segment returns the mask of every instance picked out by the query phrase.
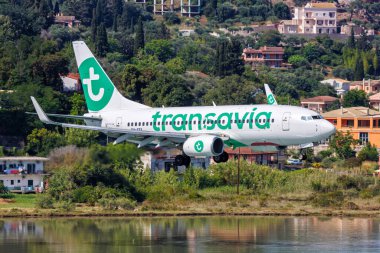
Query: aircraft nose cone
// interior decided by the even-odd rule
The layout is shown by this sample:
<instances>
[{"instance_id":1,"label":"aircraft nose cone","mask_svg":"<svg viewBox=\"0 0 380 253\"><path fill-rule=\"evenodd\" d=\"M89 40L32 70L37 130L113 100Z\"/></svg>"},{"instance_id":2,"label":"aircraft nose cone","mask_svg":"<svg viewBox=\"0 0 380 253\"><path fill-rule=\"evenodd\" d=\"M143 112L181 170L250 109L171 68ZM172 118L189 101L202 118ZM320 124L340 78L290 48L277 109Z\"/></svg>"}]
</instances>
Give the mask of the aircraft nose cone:
<instances>
[{"instance_id":1,"label":"aircraft nose cone","mask_svg":"<svg viewBox=\"0 0 380 253\"><path fill-rule=\"evenodd\" d=\"M335 134L336 130L335 126L328 121L326 119L325 122L324 121L322 132L326 134L327 138L334 134Z\"/></svg>"}]
</instances>

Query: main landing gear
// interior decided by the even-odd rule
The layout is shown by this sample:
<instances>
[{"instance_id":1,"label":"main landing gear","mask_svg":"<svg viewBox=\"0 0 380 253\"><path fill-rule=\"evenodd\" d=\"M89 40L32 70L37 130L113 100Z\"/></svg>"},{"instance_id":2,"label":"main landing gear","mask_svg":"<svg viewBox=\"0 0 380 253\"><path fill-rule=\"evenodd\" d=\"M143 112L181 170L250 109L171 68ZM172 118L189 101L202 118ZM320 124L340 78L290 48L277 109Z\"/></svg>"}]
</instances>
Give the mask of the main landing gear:
<instances>
[{"instance_id":1,"label":"main landing gear","mask_svg":"<svg viewBox=\"0 0 380 253\"><path fill-rule=\"evenodd\" d=\"M189 167L189 166L191 162L191 158L189 156L183 155L177 155L175 158L175 164L178 166L183 166L183 165L187 167Z\"/></svg>"},{"instance_id":2,"label":"main landing gear","mask_svg":"<svg viewBox=\"0 0 380 253\"><path fill-rule=\"evenodd\" d=\"M224 150L223 153L217 156L214 156L213 159L215 163L218 163L227 162L229 158L228 154L227 154Z\"/></svg>"}]
</instances>

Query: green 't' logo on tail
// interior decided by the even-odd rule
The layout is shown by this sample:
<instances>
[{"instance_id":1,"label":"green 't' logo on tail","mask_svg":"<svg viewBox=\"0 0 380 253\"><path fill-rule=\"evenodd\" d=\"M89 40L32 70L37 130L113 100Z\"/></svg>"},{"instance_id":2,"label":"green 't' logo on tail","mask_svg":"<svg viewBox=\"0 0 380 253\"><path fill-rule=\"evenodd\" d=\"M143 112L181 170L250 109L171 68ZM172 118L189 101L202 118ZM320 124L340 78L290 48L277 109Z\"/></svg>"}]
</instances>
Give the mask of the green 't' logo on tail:
<instances>
[{"instance_id":1,"label":"green 't' logo on tail","mask_svg":"<svg viewBox=\"0 0 380 253\"><path fill-rule=\"evenodd\" d=\"M95 59L96 58L88 58L80 64L79 70L81 78L88 109L91 111L99 111L103 109L109 102L112 96L114 90L114 86L103 70Z\"/></svg>"}]
</instances>

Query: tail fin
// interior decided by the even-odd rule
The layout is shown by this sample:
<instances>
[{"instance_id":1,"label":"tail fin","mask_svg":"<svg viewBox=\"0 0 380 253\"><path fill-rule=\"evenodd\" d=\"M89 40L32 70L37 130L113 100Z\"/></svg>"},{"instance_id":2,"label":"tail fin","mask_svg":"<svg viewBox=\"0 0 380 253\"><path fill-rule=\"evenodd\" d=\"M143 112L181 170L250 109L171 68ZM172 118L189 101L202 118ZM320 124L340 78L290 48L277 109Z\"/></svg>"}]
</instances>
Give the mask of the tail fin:
<instances>
[{"instance_id":1,"label":"tail fin","mask_svg":"<svg viewBox=\"0 0 380 253\"><path fill-rule=\"evenodd\" d=\"M149 107L127 99L121 95L98 62L87 46L84 41L74 41L73 46L77 64L85 96L86 102L89 112L97 112L121 109L136 109L149 108Z\"/></svg>"},{"instance_id":2,"label":"tail fin","mask_svg":"<svg viewBox=\"0 0 380 253\"><path fill-rule=\"evenodd\" d=\"M278 104L272 93L272 92L268 84L264 84L266 96L267 96L267 103L270 105L278 105Z\"/></svg>"}]
</instances>

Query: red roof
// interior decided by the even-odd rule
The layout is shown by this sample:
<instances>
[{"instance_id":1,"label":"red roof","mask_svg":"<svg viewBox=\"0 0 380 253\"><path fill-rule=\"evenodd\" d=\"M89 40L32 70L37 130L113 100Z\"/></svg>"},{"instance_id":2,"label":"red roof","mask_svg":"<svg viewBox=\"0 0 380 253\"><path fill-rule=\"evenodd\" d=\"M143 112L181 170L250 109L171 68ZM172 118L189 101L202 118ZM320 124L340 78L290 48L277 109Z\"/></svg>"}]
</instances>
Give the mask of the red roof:
<instances>
[{"instance_id":1,"label":"red roof","mask_svg":"<svg viewBox=\"0 0 380 253\"><path fill-rule=\"evenodd\" d=\"M337 100L338 100L338 98L330 96L317 96L315 97L309 98L301 100L301 103L319 102L323 102L321 103L328 102L333 102Z\"/></svg>"},{"instance_id":2,"label":"red roof","mask_svg":"<svg viewBox=\"0 0 380 253\"><path fill-rule=\"evenodd\" d=\"M65 77L78 80L80 79L80 77L78 73L69 73L69 74L65 76Z\"/></svg>"}]
</instances>

